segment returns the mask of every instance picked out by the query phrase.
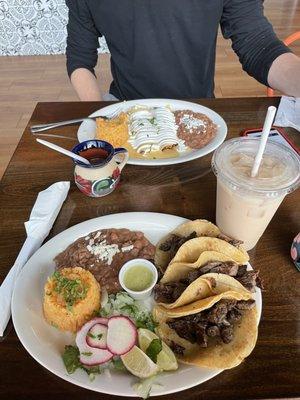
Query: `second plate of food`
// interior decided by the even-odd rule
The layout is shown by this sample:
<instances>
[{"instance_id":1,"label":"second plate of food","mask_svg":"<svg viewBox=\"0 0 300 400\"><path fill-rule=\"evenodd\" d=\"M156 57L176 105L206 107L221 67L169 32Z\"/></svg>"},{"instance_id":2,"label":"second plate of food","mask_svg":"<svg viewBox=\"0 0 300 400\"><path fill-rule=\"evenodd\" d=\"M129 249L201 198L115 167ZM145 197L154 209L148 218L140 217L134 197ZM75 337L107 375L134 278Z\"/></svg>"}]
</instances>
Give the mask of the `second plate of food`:
<instances>
[{"instance_id":1,"label":"second plate of food","mask_svg":"<svg viewBox=\"0 0 300 400\"><path fill-rule=\"evenodd\" d=\"M215 150L225 140L227 133L227 126L223 118L213 110L198 104L179 100L165 99L144 99L112 104L97 111L90 115L91 119L87 119L79 126L78 137L79 142L96 138L108 141L115 147L124 147L128 149L130 157L128 163L135 165L157 166L177 164L193 160L204 156Z\"/></svg>"}]
</instances>

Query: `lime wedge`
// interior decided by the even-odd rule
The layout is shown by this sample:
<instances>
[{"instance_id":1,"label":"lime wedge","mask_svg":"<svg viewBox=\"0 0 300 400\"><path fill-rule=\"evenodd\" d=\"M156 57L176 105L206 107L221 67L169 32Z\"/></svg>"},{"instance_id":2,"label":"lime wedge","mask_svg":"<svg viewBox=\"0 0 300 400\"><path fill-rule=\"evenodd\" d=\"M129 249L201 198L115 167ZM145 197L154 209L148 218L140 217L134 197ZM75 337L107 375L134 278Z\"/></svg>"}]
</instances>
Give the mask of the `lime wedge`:
<instances>
[{"instance_id":1,"label":"lime wedge","mask_svg":"<svg viewBox=\"0 0 300 400\"><path fill-rule=\"evenodd\" d=\"M121 356L121 359L126 369L134 375L142 379L150 377L158 373L161 369L137 346L134 346L129 352Z\"/></svg>"},{"instance_id":2,"label":"lime wedge","mask_svg":"<svg viewBox=\"0 0 300 400\"><path fill-rule=\"evenodd\" d=\"M162 370L169 371L178 369L178 364L175 356L173 352L170 348L166 343L162 342L162 349L157 357L157 364ZM149 330L142 328L138 329L138 338L139 346L143 352L145 352L153 339L159 339L159 337L155 334Z\"/></svg>"}]
</instances>

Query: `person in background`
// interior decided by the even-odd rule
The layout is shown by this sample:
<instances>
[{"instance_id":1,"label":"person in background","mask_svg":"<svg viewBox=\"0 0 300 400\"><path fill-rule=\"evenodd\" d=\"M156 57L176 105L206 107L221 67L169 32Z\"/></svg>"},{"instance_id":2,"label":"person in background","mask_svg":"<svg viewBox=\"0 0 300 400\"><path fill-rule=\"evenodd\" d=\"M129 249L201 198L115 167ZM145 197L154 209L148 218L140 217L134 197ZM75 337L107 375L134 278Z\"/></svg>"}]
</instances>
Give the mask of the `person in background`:
<instances>
[{"instance_id":1,"label":"person in background","mask_svg":"<svg viewBox=\"0 0 300 400\"><path fill-rule=\"evenodd\" d=\"M69 11L67 46L67 69L72 83L80 99L84 101L93 101L102 100L94 70L97 60L98 37L105 36L111 55L111 68L113 79L110 89L110 98L124 100L161 97L170 98L201 98L214 96L214 80L216 41L219 24L225 39L231 39L233 49L238 56L244 70L258 81L289 96L300 97L300 59L277 38L270 23L263 15L263 0L101 0L66 0Z\"/></svg>"}]
</instances>

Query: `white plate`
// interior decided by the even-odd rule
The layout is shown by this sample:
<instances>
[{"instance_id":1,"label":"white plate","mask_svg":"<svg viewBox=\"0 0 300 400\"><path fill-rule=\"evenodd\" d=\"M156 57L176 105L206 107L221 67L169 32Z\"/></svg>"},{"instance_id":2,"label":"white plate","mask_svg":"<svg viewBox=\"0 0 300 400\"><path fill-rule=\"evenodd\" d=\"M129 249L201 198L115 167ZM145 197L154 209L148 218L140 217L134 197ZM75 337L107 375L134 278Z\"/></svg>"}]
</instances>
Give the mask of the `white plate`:
<instances>
[{"instance_id":1,"label":"white plate","mask_svg":"<svg viewBox=\"0 0 300 400\"><path fill-rule=\"evenodd\" d=\"M92 383L84 371L77 371L71 375L67 375L61 356L65 344L74 344L74 338L72 334L63 333L47 324L43 316L42 306L44 285L47 279L54 271L54 265L53 258L78 238L98 229L109 228L124 228L143 231L148 239L154 244L164 235L187 220L180 217L164 214L141 212L110 215L89 220L69 228L50 240L37 251L26 264L17 280L12 300L12 316L15 329L18 336L23 345L33 358L50 371L61 378L79 386L98 392L122 396L137 396L131 386L136 379L128 373L112 373L111 377L104 374L97 376ZM194 367L181 364L176 372L160 374L156 382L162 383L162 387L154 389L151 395L162 395L180 391L195 386L212 378L223 371ZM257 290L255 297L260 316L262 306L261 291Z\"/></svg>"},{"instance_id":2,"label":"white plate","mask_svg":"<svg viewBox=\"0 0 300 400\"><path fill-rule=\"evenodd\" d=\"M127 164L153 166L165 165L169 165L181 163L193 160L204 156L210 153L220 146L225 139L227 134L227 126L223 118L213 110L195 103L178 100L166 99L144 99L142 100L134 100L121 103L117 103L103 108L90 115L90 117L106 116L112 113L119 108L124 111L136 105L145 105L150 107L167 106L167 105L171 106L173 110L181 110L186 109L205 114L218 126L217 134L213 140L206 146L198 150L193 150L181 156L165 159L158 159L152 160L146 159L130 158ZM80 126L77 134L79 142L81 142L95 138L96 124L94 120L90 120L86 119Z\"/></svg>"}]
</instances>

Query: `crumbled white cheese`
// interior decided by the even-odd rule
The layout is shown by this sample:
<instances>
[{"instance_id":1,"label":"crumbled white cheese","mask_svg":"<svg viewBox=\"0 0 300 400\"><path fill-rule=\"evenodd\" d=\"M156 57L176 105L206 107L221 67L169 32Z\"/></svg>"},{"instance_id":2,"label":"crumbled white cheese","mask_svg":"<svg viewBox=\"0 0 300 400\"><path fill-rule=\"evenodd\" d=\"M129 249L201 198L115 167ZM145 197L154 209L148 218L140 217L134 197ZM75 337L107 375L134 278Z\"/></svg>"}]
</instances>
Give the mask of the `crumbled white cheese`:
<instances>
[{"instance_id":1,"label":"crumbled white cheese","mask_svg":"<svg viewBox=\"0 0 300 400\"><path fill-rule=\"evenodd\" d=\"M96 239L101 235L101 231L98 231L94 237L94 239Z\"/></svg>"},{"instance_id":2,"label":"crumbled white cheese","mask_svg":"<svg viewBox=\"0 0 300 400\"><path fill-rule=\"evenodd\" d=\"M85 239L87 242L90 238L90 236L86 236Z\"/></svg>"},{"instance_id":3,"label":"crumbled white cheese","mask_svg":"<svg viewBox=\"0 0 300 400\"><path fill-rule=\"evenodd\" d=\"M120 252L120 250L117 244L107 244L106 240L102 240L99 244L93 244L92 246L88 245L87 250L97 257L99 260L107 262L108 265L111 265L113 258L116 254Z\"/></svg>"},{"instance_id":4,"label":"crumbled white cheese","mask_svg":"<svg viewBox=\"0 0 300 400\"><path fill-rule=\"evenodd\" d=\"M195 128L204 127L204 128L206 127L206 123L203 120L199 119L187 114L184 114L182 118L180 120L180 124L184 124L185 125L187 129L191 130Z\"/></svg>"},{"instance_id":5,"label":"crumbled white cheese","mask_svg":"<svg viewBox=\"0 0 300 400\"><path fill-rule=\"evenodd\" d=\"M94 245L94 239L90 239L89 242L90 247L91 246Z\"/></svg>"},{"instance_id":6,"label":"crumbled white cheese","mask_svg":"<svg viewBox=\"0 0 300 400\"><path fill-rule=\"evenodd\" d=\"M125 246L121 248L122 253L123 252L127 252L130 251L135 247L132 245L127 245L129 246Z\"/></svg>"}]
</instances>

